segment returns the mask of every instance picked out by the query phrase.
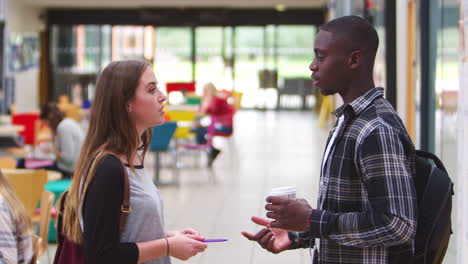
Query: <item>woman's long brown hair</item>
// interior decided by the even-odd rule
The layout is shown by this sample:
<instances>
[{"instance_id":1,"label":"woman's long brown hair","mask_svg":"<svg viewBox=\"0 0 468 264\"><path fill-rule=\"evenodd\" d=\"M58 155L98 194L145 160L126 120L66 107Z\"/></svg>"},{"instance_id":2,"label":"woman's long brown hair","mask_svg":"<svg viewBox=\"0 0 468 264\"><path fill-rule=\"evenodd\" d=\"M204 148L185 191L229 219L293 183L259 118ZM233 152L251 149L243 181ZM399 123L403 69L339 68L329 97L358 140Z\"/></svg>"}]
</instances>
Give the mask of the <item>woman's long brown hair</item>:
<instances>
[{"instance_id":1,"label":"woman's long brown hair","mask_svg":"<svg viewBox=\"0 0 468 264\"><path fill-rule=\"evenodd\" d=\"M138 150L142 150L144 158L151 136L151 129L147 129L139 139L135 124L127 112L127 104L133 98L141 76L150 64L145 62L130 60L128 61L116 61L109 64L102 72L97 82L96 91L91 109L89 127L76 167L65 205L63 219L63 233L69 239L77 243L82 243L82 233L78 217L78 211L87 189L95 173L97 166L106 153L111 153L125 156L133 171L134 168L132 162Z\"/></svg>"}]
</instances>

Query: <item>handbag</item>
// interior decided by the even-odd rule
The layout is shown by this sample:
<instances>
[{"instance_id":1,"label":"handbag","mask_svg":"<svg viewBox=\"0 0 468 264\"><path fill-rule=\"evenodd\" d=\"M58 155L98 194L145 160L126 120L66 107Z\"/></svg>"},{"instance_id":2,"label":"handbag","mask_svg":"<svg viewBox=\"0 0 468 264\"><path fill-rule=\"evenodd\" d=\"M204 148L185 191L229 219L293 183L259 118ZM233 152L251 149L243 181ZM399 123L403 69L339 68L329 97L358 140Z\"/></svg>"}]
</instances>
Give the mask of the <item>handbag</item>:
<instances>
[{"instance_id":1,"label":"handbag","mask_svg":"<svg viewBox=\"0 0 468 264\"><path fill-rule=\"evenodd\" d=\"M57 221L57 248L53 263L56 264L82 264L86 263L82 245L76 243L68 239L62 232L62 222L64 206L66 198L68 194L68 189L62 196L60 204L60 209ZM122 164L123 175L124 185L124 193L123 202L121 206L120 225L119 232L122 233L124 229L126 221L127 215L131 211L130 206L130 200L129 181L127 171L123 163Z\"/></svg>"}]
</instances>

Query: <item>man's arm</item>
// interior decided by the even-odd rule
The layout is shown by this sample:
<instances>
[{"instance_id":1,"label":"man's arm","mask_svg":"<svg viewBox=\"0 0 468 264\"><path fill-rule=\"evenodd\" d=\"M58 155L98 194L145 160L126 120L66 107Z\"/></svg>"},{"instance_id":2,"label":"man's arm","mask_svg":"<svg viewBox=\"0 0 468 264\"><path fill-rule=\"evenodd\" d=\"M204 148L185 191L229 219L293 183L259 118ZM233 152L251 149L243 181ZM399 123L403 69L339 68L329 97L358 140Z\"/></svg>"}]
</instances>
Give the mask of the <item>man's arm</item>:
<instances>
[{"instance_id":1,"label":"man's arm","mask_svg":"<svg viewBox=\"0 0 468 264\"><path fill-rule=\"evenodd\" d=\"M310 217L310 233L315 237L329 238L337 243L348 246L366 247L371 246L390 246L399 244L410 243L414 238L416 231L416 223L417 203L410 163L411 150L405 148L398 132L389 127L379 127L366 138L358 149L356 164L363 182L365 194L370 206L362 212L339 213L323 210L312 210Z\"/></svg>"}]
</instances>

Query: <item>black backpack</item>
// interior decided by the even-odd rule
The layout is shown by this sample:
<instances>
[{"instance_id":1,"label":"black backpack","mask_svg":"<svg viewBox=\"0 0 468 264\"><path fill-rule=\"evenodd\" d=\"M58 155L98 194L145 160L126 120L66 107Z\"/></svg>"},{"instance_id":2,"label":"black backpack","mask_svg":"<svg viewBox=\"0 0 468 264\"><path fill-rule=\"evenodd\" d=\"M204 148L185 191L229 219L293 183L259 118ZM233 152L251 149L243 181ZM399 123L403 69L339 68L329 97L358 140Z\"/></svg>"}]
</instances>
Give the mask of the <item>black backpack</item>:
<instances>
[{"instance_id":1,"label":"black backpack","mask_svg":"<svg viewBox=\"0 0 468 264\"><path fill-rule=\"evenodd\" d=\"M415 241L415 254L414 263L419 264L437 264L441 263L445 255L452 232L451 227L452 195L454 195L453 188L453 184L442 162L434 154L417 149L416 154L416 175L414 181L417 195L418 207L418 216L417 229Z\"/></svg>"}]
</instances>

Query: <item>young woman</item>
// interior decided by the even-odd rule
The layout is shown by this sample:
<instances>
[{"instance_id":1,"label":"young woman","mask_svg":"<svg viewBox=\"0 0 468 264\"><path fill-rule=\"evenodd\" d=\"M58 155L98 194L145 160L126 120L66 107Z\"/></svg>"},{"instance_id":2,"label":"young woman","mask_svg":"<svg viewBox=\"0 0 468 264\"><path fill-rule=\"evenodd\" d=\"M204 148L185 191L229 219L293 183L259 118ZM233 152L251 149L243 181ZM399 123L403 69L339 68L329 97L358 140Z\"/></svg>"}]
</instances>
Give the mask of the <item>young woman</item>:
<instances>
[{"instance_id":1,"label":"young woman","mask_svg":"<svg viewBox=\"0 0 468 264\"><path fill-rule=\"evenodd\" d=\"M0 171L0 263L12 264L17 263L21 264L26 263L30 263L33 256L33 251L32 238L33 230L30 218L22 204L16 196L11 186L3 174Z\"/></svg>"},{"instance_id":2,"label":"young woman","mask_svg":"<svg viewBox=\"0 0 468 264\"><path fill-rule=\"evenodd\" d=\"M114 61L104 69L97 82L96 91L90 115L90 124L66 201L63 218L63 233L70 240L82 244L87 263L170 263L170 256L180 259L186 260L204 250L207 246L198 232L192 229L165 232L162 200L158 190L143 168L144 157L151 137L151 127L162 124L164 120L163 102L167 99L158 88L158 83L151 68L147 63L138 61ZM119 233L120 214L123 197L123 179L122 162L128 174L130 187L130 203L131 211L128 215L123 233Z\"/></svg>"},{"instance_id":3,"label":"young woman","mask_svg":"<svg viewBox=\"0 0 468 264\"><path fill-rule=\"evenodd\" d=\"M47 168L52 169L62 172L64 178L70 178L74 170L76 162L80 153L84 138L84 133L79 123L72 119L65 117L64 113L59 110L55 103L48 103L42 107L40 115L41 121L47 125L51 130L54 136L55 144L54 152L56 156L56 163L53 168Z\"/></svg>"}]
</instances>

